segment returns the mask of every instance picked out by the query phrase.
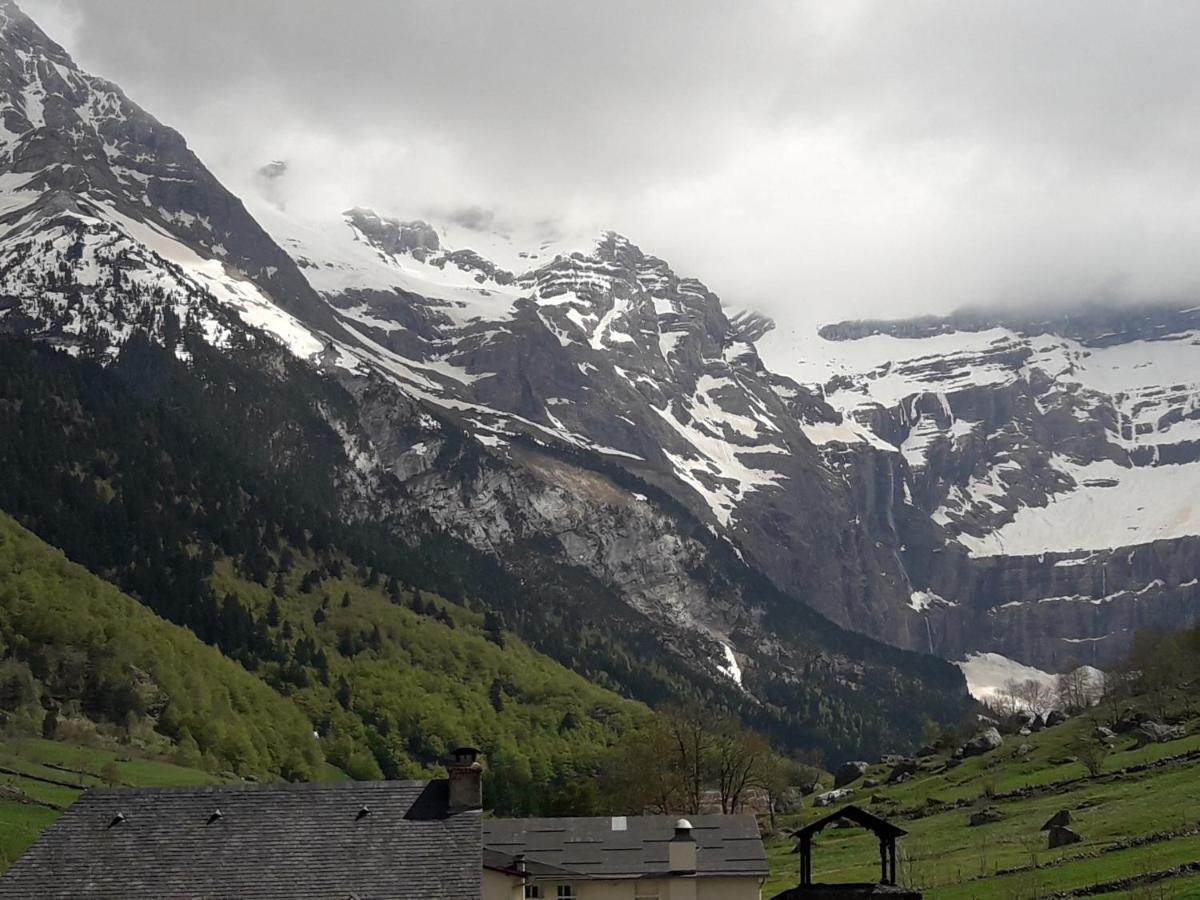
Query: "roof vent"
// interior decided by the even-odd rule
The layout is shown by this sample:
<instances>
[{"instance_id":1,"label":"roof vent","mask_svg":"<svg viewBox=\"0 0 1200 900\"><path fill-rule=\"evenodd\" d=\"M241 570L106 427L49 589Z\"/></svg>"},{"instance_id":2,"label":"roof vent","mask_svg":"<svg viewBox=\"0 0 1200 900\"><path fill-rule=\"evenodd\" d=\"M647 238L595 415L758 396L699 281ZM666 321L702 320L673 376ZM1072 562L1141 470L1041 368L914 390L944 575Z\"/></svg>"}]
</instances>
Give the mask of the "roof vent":
<instances>
[{"instance_id":1,"label":"roof vent","mask_svg":"<svg viewBox=\"0 0 1200 900\"><path fill-rule=\"evenodd\" d=\"M356 817L356 821L364 818L370 815L370 810L368 806L364 804L357 813Z\"/></svg>"},{"instance_id":2,"label":"roof vent","mask_svg":"<svg viewBox=\"0 0 1200 900\"><path fill-rule=\"evenodd\" d=\"M671 872L680 873L689 873L697 871L697 844L692 834L693 826L688 819L681 818L675 823L674 836L668 845L668 867Z\"/></svg>"},{"instance_id":3,"label":"roof vent","mask_svg":"<svg viewBox=\"0 0 1200 900\"><path fill-rule=\"evenodd\" d=\"M108 828L114 827L124 822L126 818L122 812L117 812L110 822Z\"/></svg>"},{"instance_id":4,"label":"roof vent","mask_svg":"<svg viewBox=\"0 0 1200 900\"><path fill-rule=\"evenodd\" d=\"M611 820L611 830L615 832L622 832L627 830L627 816L613 816Z\"/></svg>"},{"instance_id":5,"label":"roof vent","mask_svg":"<svg viewBox=\"0 0 1200 900\"><path fill-rule=\"evenodd\" d=\"M208 824L211 824L221 819L223 815L219 808L216 808L208 818Z\"/></svg>"}]
</instances>

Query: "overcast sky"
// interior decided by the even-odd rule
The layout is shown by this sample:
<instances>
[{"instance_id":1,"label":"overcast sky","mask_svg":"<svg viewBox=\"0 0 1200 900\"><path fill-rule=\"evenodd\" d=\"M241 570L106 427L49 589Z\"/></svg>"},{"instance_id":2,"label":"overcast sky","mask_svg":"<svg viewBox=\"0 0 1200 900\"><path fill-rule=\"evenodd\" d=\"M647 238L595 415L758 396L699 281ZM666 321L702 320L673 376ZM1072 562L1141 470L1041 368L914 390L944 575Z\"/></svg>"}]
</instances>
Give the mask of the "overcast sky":
<instances>
[{"instance_id":1,"label":"overcast sky","mask_svg":"<svg viewBox=\"0 0 1200 900\"><path fill-rule=\"evenodd\" d=\"M610 227L708 283L728 300L821 319L941 311L966 303L1173 299L1200 294L1200 3L1087 0L960 2L730 0L541 0L22 0L24 7L89 70L113 79L153 115L182 131L200 157L237 192L252 189L252 171L274 158L289 161L289 203L315 216L362 204L395 215L437 217L475 209L506 225L551 220L572 227Z\"/></svg>"}]
</instances>

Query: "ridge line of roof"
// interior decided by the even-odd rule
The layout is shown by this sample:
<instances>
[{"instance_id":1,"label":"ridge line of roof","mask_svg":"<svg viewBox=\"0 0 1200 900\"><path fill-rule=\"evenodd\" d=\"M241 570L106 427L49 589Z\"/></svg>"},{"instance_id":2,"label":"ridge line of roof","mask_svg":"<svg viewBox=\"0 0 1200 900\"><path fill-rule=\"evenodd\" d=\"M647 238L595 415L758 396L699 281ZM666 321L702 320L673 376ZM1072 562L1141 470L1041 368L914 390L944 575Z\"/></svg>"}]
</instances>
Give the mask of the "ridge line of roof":
<instances>
[{"instance_id":1,"label":"ridge line of roof","mask_svg":"<svg viewBox=\"0 0 1200 900\"><path fill-rule=\"evenodd\" d=\"M90 797L100 798L127 795L149 795L172 794L180 795L270 791L347 790L355 789L370 790L379 790L384 787L401 788L422 788L446 779L419 779L364 781L286 782L238 782L218 784L183 785L142 787L136 786L90 787L79 798Z\"/></svg>"}]
</instances>

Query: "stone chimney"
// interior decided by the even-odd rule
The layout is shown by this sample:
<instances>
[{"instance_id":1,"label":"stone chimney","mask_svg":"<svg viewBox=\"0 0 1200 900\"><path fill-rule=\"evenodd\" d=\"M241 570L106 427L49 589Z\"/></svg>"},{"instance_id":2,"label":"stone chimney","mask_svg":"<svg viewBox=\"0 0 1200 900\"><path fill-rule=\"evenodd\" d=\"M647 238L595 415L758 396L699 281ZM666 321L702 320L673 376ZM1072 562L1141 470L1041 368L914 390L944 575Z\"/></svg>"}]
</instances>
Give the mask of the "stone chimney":
<instances>
[{"instance_id":1,"label":"stone chimney","mask_svg":"<svg viewBox=\"0 0 1200 900\"><path fill-rule=\"evenodd\" d=\"M472 810L480 810L482 806L482 786L483 766L478 760L480 750L470 747L463 747L454 750L446 764L449 784L449 812L454 813Z\"/></svg>"},{"instance_id":2,"label":"stone chimney","mask_svg":"<svg viewBox=\"0 0 1200 900\"><path fill-rule=\"evenodd\" d=\"M695 840L692 833L693 825L686 819L680 819L676 822L674 836L669 843L669 869L671 873L695 873L697 866L697 849Z\"/></svg>"}]
</instances>

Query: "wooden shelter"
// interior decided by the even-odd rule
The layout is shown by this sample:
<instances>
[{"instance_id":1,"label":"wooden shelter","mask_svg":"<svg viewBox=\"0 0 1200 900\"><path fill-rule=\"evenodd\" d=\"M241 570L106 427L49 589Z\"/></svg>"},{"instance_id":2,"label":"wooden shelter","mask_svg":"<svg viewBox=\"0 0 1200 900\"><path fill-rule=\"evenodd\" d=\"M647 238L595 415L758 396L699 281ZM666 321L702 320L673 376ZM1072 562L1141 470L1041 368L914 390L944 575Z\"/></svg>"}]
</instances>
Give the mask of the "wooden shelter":
<instances>
[{"instance_id":1,"label":"wooden shelter","mask_svg":"<svg viewBox=\"0 0 1200 900\"><path fill-rule=\"evenodd\" d=\"M792 833L798 842L797 851L800 855L800 889L812 886L812 850L813 838L827 826L836 821L848 821L868 829L874 833L879 840L881 868L881 884L892 886L896 884L896 841L908 832L854 805L848 805Z\"/></svg>"}]
</instances>

